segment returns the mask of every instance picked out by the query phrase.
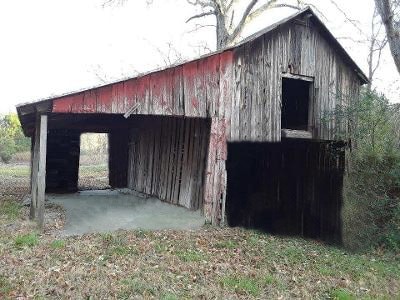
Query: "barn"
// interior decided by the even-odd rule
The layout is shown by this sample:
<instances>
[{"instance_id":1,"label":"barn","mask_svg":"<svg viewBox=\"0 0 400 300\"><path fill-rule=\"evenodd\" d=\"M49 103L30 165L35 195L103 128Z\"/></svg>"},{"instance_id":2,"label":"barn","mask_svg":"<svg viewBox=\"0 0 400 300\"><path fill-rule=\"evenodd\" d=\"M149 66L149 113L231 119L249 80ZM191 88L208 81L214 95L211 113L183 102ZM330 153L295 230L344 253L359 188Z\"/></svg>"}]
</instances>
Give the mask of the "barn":
<instances>
[{"instance_id":1,"label":"barn","mask_svg":"<svg viewBox=\"0 0 400 300\"><path fill-rule=\"evenodd\" d=\"M36 219L43 226L44 203L45 193L72 193L78 190L79 138L82 133L91 132L107 133L109 141L109 183L112 188L124 187L155 196L164 201L193 210L201 210L207 223L261 228L269 231L340 240L343 173L345 169L345 149L347 142L342 138L348 129L347 123L335 117L333 113L338 106L347 107L358 98L360 88L368 79L318 17L309 7L249 37L237 45L188 62L105 85L17 106L17 110L24 132L32 141L31 189L32 193L31 217Z\"/></svg>"}]
</instances>

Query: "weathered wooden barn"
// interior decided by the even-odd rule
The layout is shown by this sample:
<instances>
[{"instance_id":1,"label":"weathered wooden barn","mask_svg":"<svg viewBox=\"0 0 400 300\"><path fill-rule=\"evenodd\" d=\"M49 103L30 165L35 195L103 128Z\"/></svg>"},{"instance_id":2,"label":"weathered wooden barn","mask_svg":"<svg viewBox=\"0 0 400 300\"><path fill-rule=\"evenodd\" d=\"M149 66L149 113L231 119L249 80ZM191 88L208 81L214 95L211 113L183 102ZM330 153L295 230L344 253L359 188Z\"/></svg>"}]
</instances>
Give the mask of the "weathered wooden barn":
<instances>
[{"instance_id":1,"label":"weathered wooden barn","mask_svg":"<svg viewBox=\"0 0 400 300\"><path fill-rule=\"evenodd\" d=\"M282 232L340 239L340 214L345 153L339 149L344 142L339 139L347 129L347 124L336 119L332 112L339 106L346 106L358 98L360 86L367 83L367 78L311 9L307 8L251 36L236 46L211 54L189 62L110 84L18 106L17 110L25 135L32 137L32 216L43 222L44 198L45 192L73 192L77 191L80 135L85 132L100 132L109 134L109 179L111 187L125 187L156 196L162 200L194 210L201 209L207 222L259 227L274 232Z\"/></svg>"}]
</instances>

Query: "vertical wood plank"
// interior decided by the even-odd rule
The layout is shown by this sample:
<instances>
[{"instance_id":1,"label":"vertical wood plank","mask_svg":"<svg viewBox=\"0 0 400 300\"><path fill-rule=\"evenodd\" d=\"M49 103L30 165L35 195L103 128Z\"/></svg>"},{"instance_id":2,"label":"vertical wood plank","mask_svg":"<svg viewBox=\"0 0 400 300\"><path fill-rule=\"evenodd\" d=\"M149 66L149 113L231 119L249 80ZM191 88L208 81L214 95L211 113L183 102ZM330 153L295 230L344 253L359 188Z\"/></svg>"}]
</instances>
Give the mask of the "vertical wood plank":
<instances>
[{"instance_id":1,"label":"vertical wood plank","mask_svg":"<svg viewBox=\"0 0 400 300\"><path fill-rule=\"evenodd\" d=\"M44 224L44 220L45 190L46 184L45 180L46 174L46 158L47 152L46 154L47 146L47 122L48 120L47 115L40 115L40 135L39 148L38 177L37 198L38 216L37 214L39 230L43 230Z\"/></svg>"}]
</instances>

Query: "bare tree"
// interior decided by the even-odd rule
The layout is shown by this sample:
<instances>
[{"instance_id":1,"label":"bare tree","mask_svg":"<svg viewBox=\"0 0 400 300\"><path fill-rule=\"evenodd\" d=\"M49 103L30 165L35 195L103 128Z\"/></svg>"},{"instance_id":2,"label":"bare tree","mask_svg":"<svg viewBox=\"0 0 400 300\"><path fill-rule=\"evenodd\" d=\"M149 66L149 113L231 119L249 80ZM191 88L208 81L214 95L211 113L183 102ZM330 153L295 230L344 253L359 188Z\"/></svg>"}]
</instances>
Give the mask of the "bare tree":
<instances>
[{"instance_id":1,"label":"bare tree","mask_svg":"<svg viewBox=\"0 0 400 300\"><path fill-rule=\"evenodd\" d=\"M369 46L369 53L367 58L368 68L368 77L369 81L367 89L371 91L374 78L376 72L380 64L383 50L386 46L388 41L386 37L381 38L382 34L382 22L377 20L378 14L377 9L375 9L371 22L371 33L368 38Z\"/></svg>"},{"instance_id":2,"label":"bare tree","mask_svg":"<svg viewBox=\"0 0 400 300\"><path fill-rule=\"evenodd\" d=\"M386 30L387 37L388 43L398 71L400 75L400 0L375 0L376 6Z\"/></svg>"},{"instance_id":3,"label":"bare tree","mask_svg":"<svg viewBox=\"0 0 400 300\"><path fill-rule=\"evenodd\" d=\"M247 24L259 16L264 12L270 9L279 8L291 8L297 10L307 5L309 5L302 0L296 0L293 4L276 0L258 1L260 0L249 0L243 12L242 11L238 19L236 15L239 10L236 5L241 1L238 0L187 0L188 3L201 8L201 13L200 13L189 18L186 22L190 22L196 19L203 18L209 16L215 17L215 23L217 43L217 49L221 49L229 45L233 44L242 32Z\"/></svg>"}]
</instances>

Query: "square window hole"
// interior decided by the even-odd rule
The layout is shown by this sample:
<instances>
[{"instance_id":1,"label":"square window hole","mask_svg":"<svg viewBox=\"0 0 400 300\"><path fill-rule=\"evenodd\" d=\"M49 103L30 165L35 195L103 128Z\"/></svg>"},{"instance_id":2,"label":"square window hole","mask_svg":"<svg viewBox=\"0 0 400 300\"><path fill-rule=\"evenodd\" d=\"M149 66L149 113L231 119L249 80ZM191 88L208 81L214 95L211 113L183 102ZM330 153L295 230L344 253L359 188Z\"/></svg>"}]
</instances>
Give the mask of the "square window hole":
<instances>
[{"instance_id":1,"label":"square window hole","mask_svg":"<svg viewBox=\"0 0 400 300\"><path fill-rule=\"evenodd\" d=\"M296 79L286 78L282 78L282 104L281 127L282 129L301 130L306 131L308 130L309 118L310 93L310 89L312 82Z\"/></svg>"}]
</instances>

